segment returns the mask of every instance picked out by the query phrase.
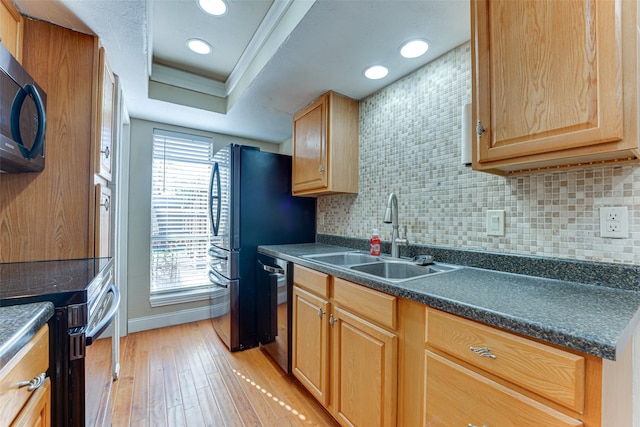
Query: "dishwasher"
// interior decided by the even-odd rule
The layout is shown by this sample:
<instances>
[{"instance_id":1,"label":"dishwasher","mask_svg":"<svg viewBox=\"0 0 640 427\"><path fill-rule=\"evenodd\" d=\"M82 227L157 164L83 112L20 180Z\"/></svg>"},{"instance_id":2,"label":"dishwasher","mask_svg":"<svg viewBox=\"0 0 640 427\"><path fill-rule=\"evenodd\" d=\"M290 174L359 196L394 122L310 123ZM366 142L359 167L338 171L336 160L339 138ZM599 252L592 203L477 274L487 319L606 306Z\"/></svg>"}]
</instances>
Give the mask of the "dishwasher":
<instances>
[{"instance_id":1,"label":"dishwasher","mask_svg":"<svg viewBox=\"0 0 640 427\"><path fill-rule=\"evenodd\" d=\"M291 373L291 331L292 309L290 303L292 298L293 276L293 267L292 263L266 255L257 253L256 280L256 302L257 334L261 349L268 353L286 373Z\"/></svg>"}]
</instances>

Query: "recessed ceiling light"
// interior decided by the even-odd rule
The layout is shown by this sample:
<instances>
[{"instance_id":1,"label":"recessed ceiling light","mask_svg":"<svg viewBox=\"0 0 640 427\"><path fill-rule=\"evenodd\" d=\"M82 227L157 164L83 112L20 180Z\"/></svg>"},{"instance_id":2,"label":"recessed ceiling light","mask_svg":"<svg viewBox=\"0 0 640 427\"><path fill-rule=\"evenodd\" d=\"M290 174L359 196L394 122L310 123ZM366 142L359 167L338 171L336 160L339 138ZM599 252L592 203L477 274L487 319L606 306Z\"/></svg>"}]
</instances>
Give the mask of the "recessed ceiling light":
<instances>
[{"instance_id":1,"label":"recessed ceiling light","mask_svg":"<svg viewBox=\"0 0 640 427\"><path fill-rule=\"evenodd\" d=\"M366 69L364 73L367 78L372 79L380 79L384 77L388 74L388 70L385 66L375 65L377 66L372 66Z\"/></svg>"},{"instance_id":2,"label":"recessed ceiling light","mask_svg":"<svg viewBox=\"0 0 640 427\"><path fill-rule=\"evenodd\" d=\"M427 52L429 46L427 41L422 39L412 40L407 42L401 47L400 52L403 57L408 58L415 58L420 56Z\"/></svg>"},{"instance_id":3,"label":"recessed ceiling light","mask_svg":"<svg viewBox=\"0 0 640 427\"><path fill-rule=\"evenodd\" d=\"M208 54L212 51L212 47L206 42L200 39L190 39L187 41L187 45L193 52L204 55Z\"/></svg>"},{"instance_id":4,"label":"recessed ceiling light","mask_svg":"<svg viewBox=\"0 0 640 427\"><path fill-rule=\"evenodd\" d=\"M227 11L227 6L225 0L198 0L198 4L202 10L209 14L213 15L218 16L224 15Z\"/></svg>"}]
</instances>

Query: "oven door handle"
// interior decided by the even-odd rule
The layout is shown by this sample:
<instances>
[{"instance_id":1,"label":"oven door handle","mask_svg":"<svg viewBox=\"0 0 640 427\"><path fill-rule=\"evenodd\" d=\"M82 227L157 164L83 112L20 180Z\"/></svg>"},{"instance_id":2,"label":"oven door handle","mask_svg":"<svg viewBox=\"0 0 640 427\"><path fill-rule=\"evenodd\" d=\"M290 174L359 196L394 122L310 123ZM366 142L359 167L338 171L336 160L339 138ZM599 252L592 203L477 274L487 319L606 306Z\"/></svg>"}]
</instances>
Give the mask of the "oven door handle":
<instances>
[{"instance_id":1,"label":"oven door handle","mask_svg":"<svg viewBox=\"0 0 640 427\"><path fill-rule=\"evenodd\" d=\"M86 333L86 345L89 346L101 335L111 322L119 306L120 298L120 293L117 287L113 284L111 284L106 292L112 292L114 296L111 302L111 305L105 315L92 330Z\"/></svg>"}]
</instances>

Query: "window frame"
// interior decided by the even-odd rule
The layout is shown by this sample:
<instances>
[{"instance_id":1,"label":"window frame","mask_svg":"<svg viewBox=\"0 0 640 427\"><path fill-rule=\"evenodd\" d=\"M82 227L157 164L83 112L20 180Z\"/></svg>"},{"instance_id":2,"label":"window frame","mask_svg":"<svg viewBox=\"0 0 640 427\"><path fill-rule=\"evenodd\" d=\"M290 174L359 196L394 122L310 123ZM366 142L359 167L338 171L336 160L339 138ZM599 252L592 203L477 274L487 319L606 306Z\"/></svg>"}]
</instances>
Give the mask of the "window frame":
<instances>
[{"instance_id":1,"label":"window frame","mask_svg":"<svg viewBox=\"0 0 640 427\"><path fill-rule=\"evenodd\" d=\"M152 149L150 217L150 255L149 288L150 302L153 307L214 298L216 289L207 278L208 262L206 253L209 245L210 229L208 210L209 179L215 153L217 149L212 137L154 128L152 138ZM172 278L170 269L163 279L167 282L165 287L158 285L160 255L169 255L172 268L177 268L176 273ZM180 282L181 273L190 274L195 271L202 276L195 277L195 282ZM195 216L181 216L177 208L195 209ZM161 254L159 248L163 241L170 248ZM181 253L187 245L191 247L192 254L188 255ZM192 239L178 240L180 236L197 236ZM165 218L161 219L159 215L163 207ZM179 224L185 223L185 217L192 226ZM185 259L191 263L191 268L186 266ZM159 231L161 226L164 227L164 236ZM179 186L180 180L183 186Z\"/></svg>"}]
</instances>

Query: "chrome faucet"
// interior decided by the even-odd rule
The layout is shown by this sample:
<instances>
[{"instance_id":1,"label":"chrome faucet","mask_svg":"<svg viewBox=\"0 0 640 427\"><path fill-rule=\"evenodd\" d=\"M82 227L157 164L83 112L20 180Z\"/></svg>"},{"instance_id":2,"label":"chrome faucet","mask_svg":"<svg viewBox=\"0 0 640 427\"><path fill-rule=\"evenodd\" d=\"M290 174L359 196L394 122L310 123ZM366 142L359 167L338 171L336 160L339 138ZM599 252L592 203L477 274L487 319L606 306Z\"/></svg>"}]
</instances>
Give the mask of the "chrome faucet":
<instances>
[{"instance_id":1,"label":"chrome faucet","mask_svg":"<svg viewBox=\"0 0 640 427\"><path fill-rule=\"evenodd\" d=\"M392 192L389 197L383 220L384 223L391 223L393 228L392 235L392 245L391 256L395 258L399 258L399 245L407 245L408 241L406 238L406 225L405 228L405 239L400 239L398 228L399 228L398 221L398 205L397 198L394 192Z\"/></svg>"}]
</instances>

